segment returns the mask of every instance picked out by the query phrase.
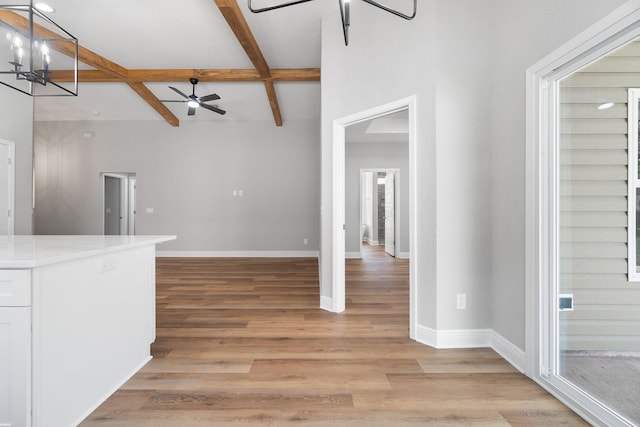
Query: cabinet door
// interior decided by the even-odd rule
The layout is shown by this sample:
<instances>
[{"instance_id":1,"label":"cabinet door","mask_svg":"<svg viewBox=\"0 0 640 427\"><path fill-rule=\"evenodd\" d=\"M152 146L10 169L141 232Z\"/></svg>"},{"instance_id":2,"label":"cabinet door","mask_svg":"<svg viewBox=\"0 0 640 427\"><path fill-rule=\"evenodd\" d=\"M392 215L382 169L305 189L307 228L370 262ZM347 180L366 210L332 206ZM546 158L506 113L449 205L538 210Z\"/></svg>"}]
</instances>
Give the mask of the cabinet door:
<instances>
[{"instance_id":1,"label":"cabinet door","mask_svg":"<svg viewBox=\"0 0 640 427\"><path fill-rule=\"evenodd\" d=\"M30 370L31 353L30 342L30 307L0 307L0 426L14 427L31 426L30 413L30 385L31 381Z\"/></svg>"}]
</instances>

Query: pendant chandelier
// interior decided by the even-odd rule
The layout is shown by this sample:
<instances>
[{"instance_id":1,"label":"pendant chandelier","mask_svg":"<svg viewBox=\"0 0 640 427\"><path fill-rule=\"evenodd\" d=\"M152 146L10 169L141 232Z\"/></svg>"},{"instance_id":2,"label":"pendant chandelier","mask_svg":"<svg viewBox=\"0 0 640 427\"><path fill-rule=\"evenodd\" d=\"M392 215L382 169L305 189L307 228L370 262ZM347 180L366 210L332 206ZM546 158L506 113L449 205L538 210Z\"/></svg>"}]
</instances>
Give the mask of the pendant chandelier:
<instances>
[{"instance_id":1,"label":"pendant chandelier","mask_svg":"<svg viewBox=\"0 0 640 427\"><path fill-rule=\"evenodd\" d=\"M32 0L28 5L0 5L0 84L7 86L31 96L77 96L78 40L54 22L34 5ZM52 75L53 68L74 70L74 81L70 83L62 83L56 82Z\"/></svg>"},{"instance_id":2,"label":"pendant chandelier","mask_svg":"<svg viewBox=\"0 0 640 427\"><path fill-rule=\"evenodd\" d=\"M338 0L341 14L342 24L345 46L348 46L349 42L350 13L350 0ZM364 2L406 20L411 20L416 16L417 4L417 0L413 0L413 11L410 15L402 13L387 6L385 6L373 0L361 0ZM314 0L293 0L266 7L258 8L253 8L252 0L248 0L248 6L250 11L254 13L260 13L309 2Z\"/></svg>"}]
</instances>

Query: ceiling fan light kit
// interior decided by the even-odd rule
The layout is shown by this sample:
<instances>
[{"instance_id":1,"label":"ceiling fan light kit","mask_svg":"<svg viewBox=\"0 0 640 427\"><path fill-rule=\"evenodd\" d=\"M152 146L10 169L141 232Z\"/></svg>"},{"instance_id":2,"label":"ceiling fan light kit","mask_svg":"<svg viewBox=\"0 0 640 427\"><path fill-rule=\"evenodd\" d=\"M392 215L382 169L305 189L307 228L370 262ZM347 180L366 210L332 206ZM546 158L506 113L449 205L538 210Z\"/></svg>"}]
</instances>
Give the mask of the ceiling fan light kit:
<instances>
[{"instance_id":1,"label":"ceiling fan light kit","mask_svg":"<svg viewBox=\"0 0 640 427\"><path fill-rule=\"evenodd\" d=\"M350 0L338 0L341 15L343 32L345 46L349 45L350 9ZM416 17L417 7L417 0L413 0L413 10L411 14L406 14L379 3L373 0L361 0L364 2L406 20L411 20ZM253 8L252 0L248 0L248 7L251 12L256 13L261 13L296 5L309 2L315 0L296 0L283 2L270 6L259 8Z\"/></svg>"},{"instance_id":2,"label":"ceiling fan light kit","mask_svg":"<svg viewBox=\"0 0 640 427\"><path fill-rule=\"evenodd\" d=\"M226 111L221 109L216 105L210 105L205 103L205 102L222 99L216 94L211 94L199 97L195 94L195 87L198 83L198 78L190 78L190 82L192 85L192 95L187 95L175 87L169 86L169 88L184 98L183 100L161 100L161 102L180 102L187 103L188 109L187 115L191 116L195 115L197 109L201 107L208 110L222 115L226 114Z\"/></svg>"},{"instance_id":3,"label":"ceiling fan light kit","mask_svg":"<svg viewBox=\"0 0 640 427\"><path fill-rule=\"evenodd\" d=\"M77 96L78 88L78 40L68 32L49 18L31 2L27 5L0 5L0 83L26 94L33 96ZM57 82L52 79L51 72L54 68L62 70L74 70L74 77L73 82Z\"/></svg>"}]
</instances>

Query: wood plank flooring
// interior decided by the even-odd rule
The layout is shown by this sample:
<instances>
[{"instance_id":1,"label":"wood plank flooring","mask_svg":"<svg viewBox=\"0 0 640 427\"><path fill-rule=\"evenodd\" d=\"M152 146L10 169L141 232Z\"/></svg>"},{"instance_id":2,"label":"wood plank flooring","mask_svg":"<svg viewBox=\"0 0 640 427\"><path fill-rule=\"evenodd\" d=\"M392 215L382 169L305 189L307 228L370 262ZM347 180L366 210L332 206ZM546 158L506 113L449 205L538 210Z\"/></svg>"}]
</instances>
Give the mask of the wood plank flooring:
<instances>
[{"instance_id":1,"label":"wood plank flooring","mask_svg":"<svg viewBox=\"0 0 640 427\"><path fill-rule=\"evenodd\" d=\"M587 426L577 415L513 368L490 349L435 350L408 339L408 262L386 256L381 247L366 247L364 260L347 260L347 311L338 315L319 310L317 259L262 259L160 258L157 262L157 339L153 347L154 359L83 422L82 426L325 426L543 426Z\"/></svg>"}]
</instances>

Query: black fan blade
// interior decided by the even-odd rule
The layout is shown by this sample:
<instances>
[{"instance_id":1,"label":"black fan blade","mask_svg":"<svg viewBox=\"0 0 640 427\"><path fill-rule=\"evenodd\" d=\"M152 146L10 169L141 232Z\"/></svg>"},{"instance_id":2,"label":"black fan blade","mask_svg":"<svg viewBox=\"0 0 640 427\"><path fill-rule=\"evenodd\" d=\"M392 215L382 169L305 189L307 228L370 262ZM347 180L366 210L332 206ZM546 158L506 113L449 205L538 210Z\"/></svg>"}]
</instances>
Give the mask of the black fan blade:
<instances>
[{"instance_id":1,"label":"black fan blade","mask_svg":"<svg viewBox=\"0 0 640 427\"><path fill-rule=\"evenodd\" d=\"M171 89L183 97L188 99L188 96L186 95L182 92L176 88L174 87L169 86L170 90Z\"/></svg>"},{"instance_id":2,"label":"black fan blade","mask_svg":"<svg viewBox=\"0 0 640 427\"><path fill-rule=\"evenodd\" d=\"M189 107L188 112L188 116L192 116L195 115L196 110L197 109L193 107Z\"/></svg>"},{"instance_id":3,"label":"black fan blade","mask_svg":"<svg viewBox=\"0 0 640 427\"><path fill-rule=\"evenodd\" d=\"M214 100L218 100L221 99L219 95L217 94L211 94L199 98L199 99L201 102L205 102Z\"/></svg>"},{"instance_id":4,"label":"black fan blade","mask_svg":"<svg viewBox=\"0 0 640 427\"><path fill-rule=\"evenodd\" d=\"M226 114L226 111L225 111L214 106L208 105L203 103L199 105L204 108L222 115Z\"/></svg>"}]
</instances>

